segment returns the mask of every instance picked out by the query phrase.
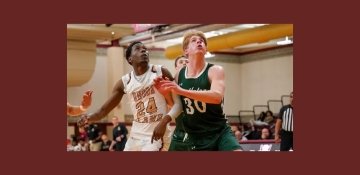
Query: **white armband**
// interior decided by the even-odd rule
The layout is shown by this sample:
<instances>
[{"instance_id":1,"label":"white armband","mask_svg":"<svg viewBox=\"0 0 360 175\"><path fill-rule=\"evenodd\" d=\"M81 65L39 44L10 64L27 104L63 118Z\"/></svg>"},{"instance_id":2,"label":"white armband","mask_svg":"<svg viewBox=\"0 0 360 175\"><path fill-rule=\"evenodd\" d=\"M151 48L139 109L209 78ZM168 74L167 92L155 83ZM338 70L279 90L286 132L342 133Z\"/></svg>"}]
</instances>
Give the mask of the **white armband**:
<instances>
[{"instance_id":1,"label":"white armband","mask_svg":"<svg viewBox=\"0 0 360 175\"><path fill-rule=\"evenodd\" d=\"M183 110L182 105L180 98L180 96L176 94L172 93L172 97L174 102L174 104L170 110L167 115L168 115L174 120L180 115Z\"/></svg>"}]
</instances>

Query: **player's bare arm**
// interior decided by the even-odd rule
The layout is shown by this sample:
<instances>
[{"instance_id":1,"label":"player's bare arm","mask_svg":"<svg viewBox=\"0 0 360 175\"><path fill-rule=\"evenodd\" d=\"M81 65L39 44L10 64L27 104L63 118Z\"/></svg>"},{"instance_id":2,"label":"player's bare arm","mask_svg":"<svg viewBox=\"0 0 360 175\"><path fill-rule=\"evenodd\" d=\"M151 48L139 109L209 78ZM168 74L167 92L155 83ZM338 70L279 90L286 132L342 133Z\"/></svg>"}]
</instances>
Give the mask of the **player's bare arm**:
<instances>
[{"instance_id":1,"label":"player's bare arm","mask_svg":"<svg viewBox=\"0 0 360 175\"><path fill-rule=\"evenodd\" d=\"M209 74L208 72L209 79L211 82L211 86L210 90L206 91L199 91L187 90L183 89L174 82L172 82L164 80L162 82L162 86L172 90L173 92L186 97L196 100L201 101L206 103L217 104L221 103L222 100L224 95L225 87L225 76L224 71L222 67L217 65L213 65L209 70Z\"/></svg>"},{"instance_id":2,"label":"player's bare arm","mask_svg":"<svg viewBox=\"0 0 360 175\"><path fill-rule=\"evenodd\" d=\"M169 112L163 117L159 123L155 128L152 136L151 142L152 144L153 140L157 140L161 139L164 135L166 128L167 124L177 117L179 116L179 115L182 111L182 104L180 98L177 94L172 94L172 98L174 102L174 104Z\"/></svg>"},{"instance_id":3,"label":"player's bare arm","mask_svg":"<svg viewBox=\"0 0 360 175\"><path fill-rule=\"evenodd\" d=\"M165 67L161 67L162 75L163 75L162 77L163 79L167 79L171 81L175 80L174 79L169 71ZM162 93L165 98L166 101L168 106L170 107L173 106L174 103L172 99L170 91Z\"/></svg>"},{"instance_id":4,"label":"player's bare arm","mask_svg":"<svg viewBox=\"0 0 360 175\"><path fill-rule=\"evenodd\" d=\"M163 137L166 130L166 127L168 123L172 121L173 118L175 118L181 113L182 109L180 98L177 95L169 93L171 91L163 91L168 95L169 95L171 99L168 100L170 100L175 104L170 106L172 106L172 107L168 114L163 117L163 118L154 130L153 135L151 141L152 144L153 142L153 140L158 140L162 138ZM164 69L162 68L163 73L163 77L158 79L153 82L155 82L155 86L158 87L160 86L160 90L162 88L161 85L160 81L165 80L169 81L173 81L174 79L171 75L169 71L165 68Z\"/></svg>"},{"instance_id":5,"label":"player's bare arm","mask_svg":"<svg viewBox=\"0 0 360 175\"><path fill-rule=\"evenodd\" d=\"M122 80L120 79L116 84L109 99L104 103L100 109L99 109L94 113L88 115L89 121L97 121L103 118L112 110L119 104L124 94L124 86Z\"/></svg>"},{"instance_id":6,"label":"player's bare arm","mask_svg":"<svg viewBox=\"0 0 360 175\"><path fill-rule=\"evenodd\" d=\"M67 104L67 115L72 116L76 116L80 115L85 112L89 107L91 105L92 99L92 92L94 92L89 90L84 93L82 102L80 106L74 106L68 103Z\"/></svg>"},{"instance_id":7,"label":"player's bare arm","mask_svg":"<svg viewBox=\"0 0 360 175\"><path fill-rule=\"evenodd\" d=\"M90 107L92 100L92 95L93 91L89 90L85 92L83 96L83 99L81 105L82 108L87 109L89 107Z\"/></svg>"},{"instance_id":8,"label":"player's bare arm","mask_svg":"<svg viewBox=\"0 0 360 175\"><path fill-rule=\"evenodd\" d=\"M80 106L74 106L68 103L67 104L67 115L72 116L76 116L82 114L84 111L81 110Z\"/></svg>"}]
</instances>

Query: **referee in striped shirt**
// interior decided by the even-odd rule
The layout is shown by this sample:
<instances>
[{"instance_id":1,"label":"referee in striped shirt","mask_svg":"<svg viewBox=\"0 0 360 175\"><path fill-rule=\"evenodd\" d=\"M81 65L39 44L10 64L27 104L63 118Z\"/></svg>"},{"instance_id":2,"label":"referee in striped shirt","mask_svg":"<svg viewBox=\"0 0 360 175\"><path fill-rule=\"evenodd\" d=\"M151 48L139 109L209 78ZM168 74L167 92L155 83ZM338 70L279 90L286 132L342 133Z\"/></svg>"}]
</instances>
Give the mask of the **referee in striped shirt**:
<instances>
[{"instance_id":1,"label":"referee in striped shirt","mask_svg":"<svg viewBox=\"0 0 360 175\"><path fill-rule=\"evenodd\" d=\"M280 111L279 116L276 122L275 129L275 142L278 143L280 142L280 151L288 151L293 148L293 103L292 105L293 97L293 92L291 92L290 95L290 104L282 107ZM280 131L280 127L281 129L281 134ZM281 135L281 140L280 138Z\"/></svg>"}]
</instances>

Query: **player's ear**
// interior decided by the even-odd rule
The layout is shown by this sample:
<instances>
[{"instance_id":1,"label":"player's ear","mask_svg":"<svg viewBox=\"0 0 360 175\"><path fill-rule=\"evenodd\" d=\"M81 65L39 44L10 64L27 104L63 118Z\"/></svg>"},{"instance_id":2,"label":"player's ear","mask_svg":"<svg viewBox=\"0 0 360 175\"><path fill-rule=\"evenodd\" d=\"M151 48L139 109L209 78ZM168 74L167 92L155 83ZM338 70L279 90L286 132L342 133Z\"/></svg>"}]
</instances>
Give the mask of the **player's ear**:
<instances>
[{"instance_id":1,"label":"player's ear","mask_svg":"<svg viewBox=\"0 0 360 175\"><path fill-rule=\"evenodd\" d=\"M127 60L130 65L132 65L132 57L130 56Z\"/></svg>"},{"instance_id":2,"label":"player's ear","mask_svg":"<svg viewBox=\"0 0 360 175\"><path fill-rule=\"evenodd\" d=\"M184 50L184 55L186 55L187 57L188 53L188 48L187 46Z\"/></svg>"}]
</instances>

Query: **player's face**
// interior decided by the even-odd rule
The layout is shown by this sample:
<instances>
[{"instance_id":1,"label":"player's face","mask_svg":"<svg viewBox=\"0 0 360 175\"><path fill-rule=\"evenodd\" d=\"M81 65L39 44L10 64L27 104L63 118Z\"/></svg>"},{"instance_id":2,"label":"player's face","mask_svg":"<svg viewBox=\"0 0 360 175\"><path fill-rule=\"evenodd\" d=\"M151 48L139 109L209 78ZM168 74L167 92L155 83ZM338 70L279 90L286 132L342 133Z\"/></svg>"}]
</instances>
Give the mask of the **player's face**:
<instances>
[{"instance_id":1,"label":"player's face","mask_svg":"<svg viewBox=\"0 0 360 175\"><path fill-rule=\"evenodd\" d=\"M140 43L136 43L132 48L131 57L130 55L129 61L134 65L142 63L148 64L149 62L149 54L147 49L144 44Z\"/></svg>"},{"instance_id":2,"label":"player's face","mask_svg":"<svg viewBox=\"0 0 360 175\"><path fill-rule=\"evenodd\" d=\"M176 70L178 70L185 66L186 66L187 62L188 64L188 59L184 57L180 58L177 60L177 62Z\"/></svg>"},{"instance_id":3,"label":"player's face","mask_svg":"<svg viewBox=\"0 0 360 175\"><path fill-rule=\"evenodd\" d=\"M188 45L186 49L185 48L185 53L190 56L200 54L205 55L207 50L204 39L200 38L202 37L195 35L191 37Z\"/></svg>"}]
</instances>

